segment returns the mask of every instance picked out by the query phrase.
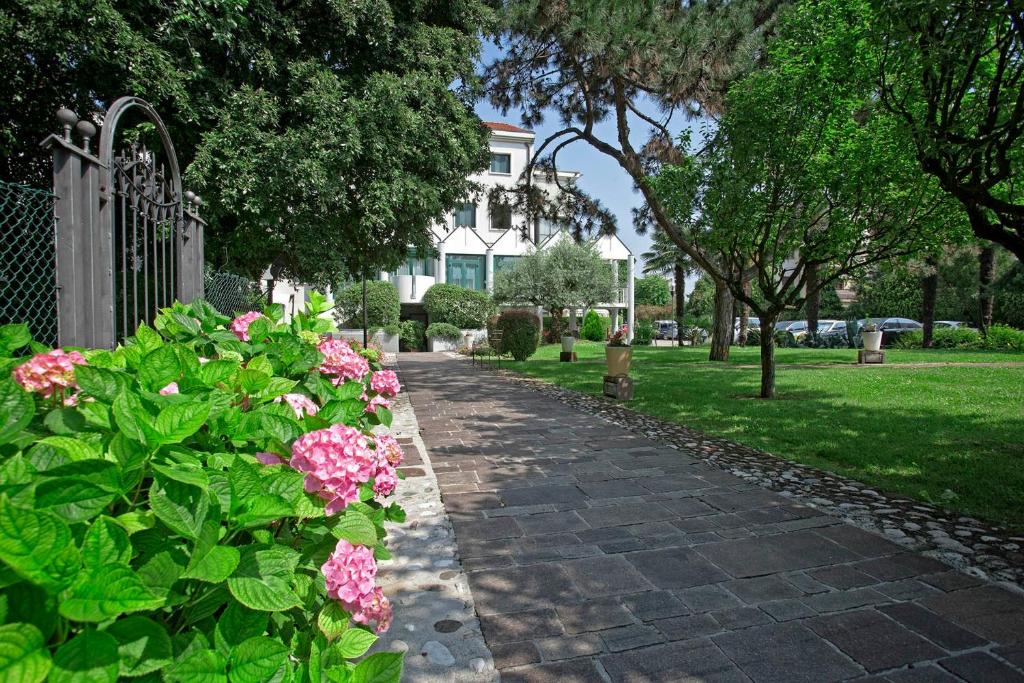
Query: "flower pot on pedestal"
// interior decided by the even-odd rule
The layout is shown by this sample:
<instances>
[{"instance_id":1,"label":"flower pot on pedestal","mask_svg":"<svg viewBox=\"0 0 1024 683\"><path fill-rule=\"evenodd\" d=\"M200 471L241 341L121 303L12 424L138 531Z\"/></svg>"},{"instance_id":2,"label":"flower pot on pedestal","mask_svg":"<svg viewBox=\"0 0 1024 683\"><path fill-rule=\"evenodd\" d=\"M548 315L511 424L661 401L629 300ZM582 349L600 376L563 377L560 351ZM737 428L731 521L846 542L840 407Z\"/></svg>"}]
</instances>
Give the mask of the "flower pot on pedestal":
<instances>
[{"instance_id":1,"label":"flower pot on pedestal","mask_svg":"<svg viewBox=\"0 0 1024 683\"><path fill-rule=\"evenodd\" d=\"M632 354L632 347L628 346L606 346L606 359L609 376L613 376L628 375Z\"/></svg>"},{"instance_id":2,"label":"flower pot on pedestal","mask_svg":"<svg viewBox=\"0 0 1024 683\"><path fill-rule=\"evenodd\" d=\"M561 338L561 346L562 352L569 353L573 351L575 341L575 337L571 335L563 335Z\"/></svg>"},{"instance_id":3,"label":"flower pot on pedestal","mask_svg":"<svg viewBox=\"0 0 1024 683\"><path fill-rule=\"evenodd\" d=\"M882 338L882 331L878 330L872 331L863 331L861 334L862 337L864 350L869 351L879 351L881 346Z\"/></svg>"}]
</instances>

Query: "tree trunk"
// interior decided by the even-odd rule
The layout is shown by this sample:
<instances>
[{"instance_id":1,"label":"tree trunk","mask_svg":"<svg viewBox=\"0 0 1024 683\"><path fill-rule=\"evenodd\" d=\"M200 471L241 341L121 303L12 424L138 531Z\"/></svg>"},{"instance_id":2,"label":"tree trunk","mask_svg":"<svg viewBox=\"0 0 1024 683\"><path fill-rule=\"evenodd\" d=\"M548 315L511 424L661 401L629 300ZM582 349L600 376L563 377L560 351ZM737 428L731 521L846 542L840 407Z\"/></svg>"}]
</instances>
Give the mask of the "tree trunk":
<instances>
[{"instance_id":1,"label":"tree trunk","mask_svg":"<svg viewBox=\"0 0 1024 683\"><path fill-rule=\"evenodd\" d=\"M931 348L933 344L934 321L938 284L938 263L936 257L929 257L925 259L929 271L922 279L922 305L921 314L923 327L922 332L922 348Z\"/></svg>"},{"instance_id":2,"label":"tree trunk","mask_svg":"<svg viewBox=\"0 0 1024 683\"><path fill-rule=\"evenodd\" d=\"M979 253L979 321L983 334L987 334L988 329L992 325L994 300L992 290L992 286L995 276L995 249L991 246L986 246Z\"/></svg>"},{"instance_id":3,"label":"tree trunk","mask_svg":"<svg viewBox=\"0 0 1024 683\"><path fill-rule=\"evenodd\" d=\"M775 397L775 360L774 353L775 349L774 328L778 313L769 317L761 316L760 321L760 345L761 377L760 398L770 399Z\"/></svg>"},{"instance_id":4,"label":"tree trunk","mask_svg":"<svg viewBox=\"0 0 1024 683\"><path fill-rule=\"evenodd\" d=\"M727 361L731 342L733 329L732 310L733 297L725 283L716 281L715 286L713 328L711 338L711 346L708 360L715 361Z\"/></svg>"},{"instance_id":5,"label":"tree trunk","mask_svg":"<svg viewBox=\"0 0 1024 683\"><path fill-rule=\"evenodd\" d=\"M362 281L362 313L363 335L363 347L368 348L368 325L367 302L367 282L364 274Z\"/></svg>"},{"instance_id":6,"label":"tree trunk","mask_svg":"<svg viewBox=\"0 0 1024 683\"><path fill-rule=\"evenodd\" d=\"M738 345L745 346L748 338L750 310L747 304L743 303L741 308L740 315L738 337ZM749 297L751 293L751 283L747 279L743 284L743 290L745 295Z\"/></svg>"},{"instance_id":7,"label":"tree trunk","mask_svg":"<svg viewBox=\"0 0 1024 683\"><path fill-rule=\"evenodd\" d=\"M674 268L675 290L676 299L675 304L675 314L678 322L680 325L685 314L685 273L681 265L676 264Z\"/></svg>"},{"instance_id":8,"label":"tree trunk","mask_svg":"<svg viewBox=\"0 0 1024 683\"><path fill-rule=\"evenodd\" d=\"M819 287L818 272L818 265L815 263L808 263L806 269L806 289L807 295L805 305L807 320L807 337L813 341L817 340L817 335L821 296Z\"/></svg>"}]
</instances>

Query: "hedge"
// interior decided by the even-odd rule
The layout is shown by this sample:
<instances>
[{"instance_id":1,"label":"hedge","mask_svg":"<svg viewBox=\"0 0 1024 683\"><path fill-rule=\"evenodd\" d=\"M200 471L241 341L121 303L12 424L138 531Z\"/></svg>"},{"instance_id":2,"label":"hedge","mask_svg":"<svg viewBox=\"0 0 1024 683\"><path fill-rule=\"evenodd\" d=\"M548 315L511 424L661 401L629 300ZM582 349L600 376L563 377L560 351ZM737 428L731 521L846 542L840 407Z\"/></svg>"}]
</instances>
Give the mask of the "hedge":
<instances>
[{"instance_id":1,"label":"hedge","mask_svg":"<svg viewBox=\"0 0 1024 683\"><path fill-rule=\"evenodd\" d=\"M460 328L448 323L438 322L430 324L426 329L426 336L429 338L437 338L449 341L456 342L460 341L462 337L462 333Z\"/></svg>"},{"instance_id":2,"label":"hedge","mask_svg":"<svg viewBox=\"0 0 1024 683\"><path fill-rule=\"evenodd\" d=\"M379 280L367 281L367 324L370 329L385 328L389 334L397 333L401 312L398 291L392 283ZM335 296L335 317L341 327L359 329L363 328L362 311L362 282L347 286Z\"/></svg>"},{"instance_id":3,"label":"hedge","mask_svg":"<svg viewBox=\"0 0 1024 683\"><path fill-rule=\"evenodd\" d=\"M400 335L399 339L401 346L408 350L416 351L422 350L424 345L425 327L423 322L416 320L407 320L400 323Z\"/></svg>"},{"instance_id":4,"label":"hedge","mask_svg":"<svg viewBox=\"0 0 1024 683\"><path fill-rule=\"evenodd\" d=\"M607 336L607 332L610 326L610 321L607 317L601 316L592 309L585 315L580 337L587 340L600 342L605 340Z\"/></svg>"},{"instance_id":5,"label":"hedge","mask_svg":"<svg viewBox=\"0 0 1024 683\"><path fill-rule=\"evenodd\" d=\"M509 353L516 361L524 361L536 352L538 346L540 329L538 319L535 313L529 310L521 309L512 309L501 312L497 321L497 328L502 331L501 344L501 351Z\"/></svg>"},{"instance_id":6,"label":"hedge","mask_svg":"<svg viewBox=\"0 0 1024 683\"><path fill-rule=\"evenodd\" d=\"M427 290L423 297L423 304L431 323L447 323L462 329L480 329L485 326L487 318L495 313L496 307L490 296L485 292L468 289L454 284L435 284Z\"/></svg>"}]
</instances>

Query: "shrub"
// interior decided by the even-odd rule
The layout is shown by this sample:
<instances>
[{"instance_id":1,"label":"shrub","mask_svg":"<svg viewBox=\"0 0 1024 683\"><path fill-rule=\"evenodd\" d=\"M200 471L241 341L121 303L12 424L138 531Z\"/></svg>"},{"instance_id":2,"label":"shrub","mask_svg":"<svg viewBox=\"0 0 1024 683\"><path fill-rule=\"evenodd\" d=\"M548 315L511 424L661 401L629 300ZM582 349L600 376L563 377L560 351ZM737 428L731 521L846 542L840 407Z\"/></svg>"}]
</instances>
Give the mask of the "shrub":
<instances>
[{"instance_id":1,"label":"shrub","mask_svg":"<svg viewBox=\"0 0 1024 683\"><path fill-rule=\"evenodd\" d=\"M496 307L488 293L469 289L452 284L435 284L427 290L423 297L423 304L431 323L447 323L462 329L479 329L484 327L488 317L495 313Z\"/></svg>"},{"instance_id":2,"label":"shrub","mask_svg":"<svg viewBox=\"0 0 1024 683\"><path fill-rule=\"evenodd\" d=\"M634 334L633 345L645 346L650 345L654 337L654 328L652 323L648 320L642 320L636 323L634 330Z\"/></svg>"},{"instance_id":3,"label":"shrub","mask_svg":"<svg viewBox=\"0 0 1024 683\"><path fill-rule=\"evenodd\" d=\"M1003 325L991 325L981 343L983 348L993 350L1024 352L1024 331L1015 329L1011 327Z\"/></svg>"},{"instance_id":4,"label":"shrub","mask_svg":"<svg viewBox=\"0 0 1024 683\"><path fill-rule=\"evenodd\" d=\"M384 521L403 521L402 509L383 500L394 489L401 450L389 435L372 436L371 428L392 422L386 399L398 389L393 373L375 371L357 351L341 340L319 341L331 322L317 317L328 308L318 294L305 313L282 325L280 305L231 322L203 301L172 305L113 351L49 352L33 344L34 358L13 356L32 341L24 324L0 327L0 363L6 378L0 381L0 588L6 661L31 662L31 680L76 678L69 671L94 671L96 680L141 676L149 680L290 680L300 674L324 681L342 673L346 680L399 679L403 657L398 653L377 653L354 665L345 659L361 656L377 638L366 624L386 629L391 606L371 581L355 585L340 566L354 566L372 578L378 560L387 560ZM333 451L334 467L304 456L313 446Z\"/></svg>"},{"instance_id":5,"label":"shrub","mask_svg":"<svg viewBox=\"0 0 1024 683\"><path fill-rule=\"evenodd\" d=\"M378 280L367 281L367 325L370 330L381 328L394 330L400 321L400 303L397 289L389 282ZM341 327L361 329L363 325L362 314L362 282L347 286L338 293L335 299L335 318ZM387 333L392 334L397 333L393 331Z\"/></svg>"},{"instance_id":6,"label":"shrub","mask_svg":"<svg viewBox=\"0 0 1024 683\"><path fill-rule=\"evenodd\" d=\"M423 322L416 320L407 320L400 323L399 341L401 346L407 350L414 351L422 350L424 345L425 326Z\"/></svg>"},{"instance_id":7,"label":"shrub","mask_svg":"<svg viewBox=\"0 0 1024 683\"><path fill-rule=\"evenodd\" d=\"M604 341L607 336L607 332L610 326L610 320L606 317L599 315L595 310L591 310L585 315L581 332L581 338L592 341Z\"/></svg>"},{"instance_id":8,"label":"shrub","mask_svg":"<svg viewBox=\"0 0 1024 683\"><path fill-rule=\"evenodd\" d=\"M498 316L497 327L502 332L501 347L502 352L510 353L515 360L524 361L536 352L538 345L540 328L537 317L534 312L523 309L513 309L504 311Z\"/></svg>"},{"instance_id":9,"label":"shrub","mask_svg":"<svg viewBox=\"0 0 1024 683\"><path fill-rule=\"evenodd\" d=\"M440 339L458 343L462 338L462 332L460 328L448 323L431 323L426 329L426 337Z\"/></svg>"},{"instance_id":10,"label":"shrub","mask_svg":"<svg viewBox=\"0 0 1024 683\"><path fill-rule=\"evenodd\" d=\"M660 320L670 320L675 318L674 308L670 305L657 306L649 305L638 305L636 307L636 320L640 321L643 320L649 321Z\"/></svg>"}]
</instances>

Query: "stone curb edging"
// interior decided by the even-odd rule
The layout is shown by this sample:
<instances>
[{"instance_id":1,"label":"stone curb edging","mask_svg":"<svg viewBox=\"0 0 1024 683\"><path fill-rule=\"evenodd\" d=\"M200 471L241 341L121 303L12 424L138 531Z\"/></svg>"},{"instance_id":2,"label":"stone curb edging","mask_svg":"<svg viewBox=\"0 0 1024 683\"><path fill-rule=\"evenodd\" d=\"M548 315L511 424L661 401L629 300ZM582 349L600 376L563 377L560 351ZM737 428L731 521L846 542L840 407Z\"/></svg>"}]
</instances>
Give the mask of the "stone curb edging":
<instances>
[{"instance_id":1,"label":"stone curb edging","mask_svg":"<svg viewBox=\"0 0 1024 683\"><path fill-rule=\"evenodd\" d=\"M402 392L392 403L393 421L391 431L406 452L411 464L400 468L406 477L398 487L394 498L407 512L406 524L389 525L387 544L394 558L382 564L378 581L394 605L394 621L389 631L381 636L372 651L400 651L406 653L403 679L420 683L493 683L499 680L492 656L484 641L466 576L459 561L453 528L441 500L439 487L408 395Z\"/></svg>"},{"instance_id":2,"label":"stone curb edging","mask_svg":"<svg viewBox=\"0 0 1024 683\"><path fill-rule=\"evenodd\" d=\"M685 452L746 481L778 492L866 530L878 533L910 550L923 553L976 577L1001 582L1017 590L1024 590L1024 537L970 517L960 516L921 502L884 495L859 482L792 461L632 410L609 399L586 394L500 368L493 371L515 383L592 414L618 427L664 443L671 448ZM450 357L468 360L465 356L449 353Z\"/></svg>"}]
</instances>

